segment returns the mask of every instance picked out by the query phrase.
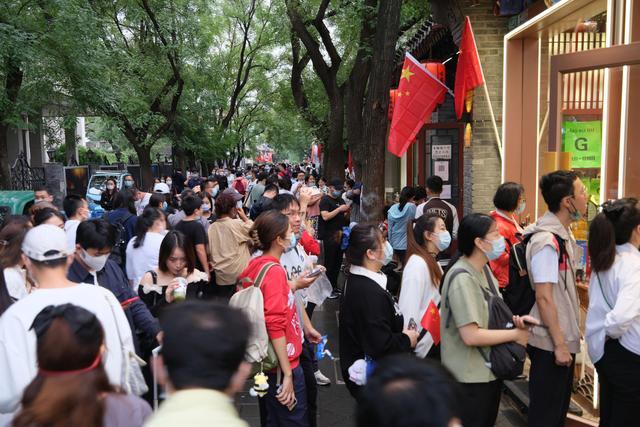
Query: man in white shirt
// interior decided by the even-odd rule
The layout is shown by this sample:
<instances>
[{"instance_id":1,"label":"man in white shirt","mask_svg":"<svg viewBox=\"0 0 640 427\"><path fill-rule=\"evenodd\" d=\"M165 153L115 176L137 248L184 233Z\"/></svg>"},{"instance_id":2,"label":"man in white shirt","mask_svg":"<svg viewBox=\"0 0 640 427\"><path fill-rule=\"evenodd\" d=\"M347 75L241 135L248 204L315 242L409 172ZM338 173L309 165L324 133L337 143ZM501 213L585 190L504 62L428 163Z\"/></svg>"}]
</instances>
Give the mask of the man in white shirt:
<instances>
[{"instance_id":1,"label":"man in white shirt","mask_svg":"<svg viewBox=\"0 0 640 427\"><path fill-rule=\"evenodd\" d=\"M67 235L68 247L70 251L74 250L76 243L76 233L78 225L83 221L89 220L90 214L89 207L87 201L83 197L76 195L67 195L63 201L63 209L67 217L67 221L65 222L64 229Z\"/></svg>"},{"instance_id":2,"label":"man in white shirt","mask_svg":"<svg viewBox=\"0 0 640 427\"><path fill-rule=\"evenodd\" d=\"M549 211L525 230L525 237L531 236L526 248L527 267L535 292L535 303L531 311L532 316L539 319L546 328L533 327L529 337L528 352L531 362L529 381L530 404L529 409L529 427L563 426L571 399L575 356L580 350L579 304L576 289L576 262L580 257L580 251L570 230L571 223L582 219L587 209L587 192L584 185L574 172L556 171L541 177L540 189Z\"/></svg>"},{"instance_id":3,"label":"man in white shirt","mask_svg":"<svg viewBox=\"0 0 640 427\"><path fill-rule=\"evenodd\" d=\"M47 306L71 303L84 308L95 314L102 324L105 332L105 345L108 350L103 363L110 382L116 386L122 385L124 354L133 351L132 335L124 313L120 305L111 292L101 287L73 283L67 279L67 266L74 254L68 250L66 235L62 229L48 224L44 224L33 228L28 232L22 244L23 259L26 267L37 285L37 289L27 296L10 306L0 319L0 415L13 413L17 410L24 390L35 377L37 372L36 337L31 328L34 319L39 312Z\"/></svg>"}]
</instances>

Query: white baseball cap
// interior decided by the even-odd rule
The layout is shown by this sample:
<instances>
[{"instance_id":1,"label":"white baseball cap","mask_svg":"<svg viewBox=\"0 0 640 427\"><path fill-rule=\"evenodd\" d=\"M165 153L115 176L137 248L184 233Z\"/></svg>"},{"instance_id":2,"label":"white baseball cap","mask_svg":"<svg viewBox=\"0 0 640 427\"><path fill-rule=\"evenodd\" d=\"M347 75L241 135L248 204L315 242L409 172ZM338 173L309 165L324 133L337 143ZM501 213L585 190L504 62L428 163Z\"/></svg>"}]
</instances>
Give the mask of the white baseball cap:
<instances>
[{"instance_id":1,"label":"white baseball cap","mask_svg":"<svg viewBox=\"0 0 640 427\"><path fill-rule=\"evenodd\" d=\"M67 238L65 231L56 226L48 224L43 224L30 229L27 233L23 241L21 248L23 253L28 257L36 261L51 261L66 257L74 252L68 247Z\"/></svg>"},{"instance_id":2,"label":"white baseball cap","mask_svg":"<svg viewBox=\"0 0 640 427\"><path fill-rule=\"evenodd\" d=\"M168 194L170 193L170 189L168 185L165 183L156 183L153 190L155 193Z\"/></svg>"}]
</instances>

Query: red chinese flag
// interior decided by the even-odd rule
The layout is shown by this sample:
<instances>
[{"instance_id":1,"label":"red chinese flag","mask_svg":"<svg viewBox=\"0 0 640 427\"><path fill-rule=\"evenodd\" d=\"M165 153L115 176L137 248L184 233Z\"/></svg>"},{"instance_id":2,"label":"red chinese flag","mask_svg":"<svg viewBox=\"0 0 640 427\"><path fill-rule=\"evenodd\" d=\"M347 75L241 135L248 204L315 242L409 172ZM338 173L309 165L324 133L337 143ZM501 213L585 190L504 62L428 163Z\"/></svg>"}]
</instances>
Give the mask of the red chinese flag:
<instances>
[{"instance_id":1,"label":"red chinese flag","mask_svg":"<svg viewBox=\"0 0 640 427\"><path fill-rule=\"evenodd\" d=\"M405 59L399 84L397 89L388 142L388 151L400 158L415 139L416 135L429 119L438 102L447 90L446 86L436 79L426 68L407 53Z\"/></svg>"},{"instance_id":2,"label":"red chinese flag","mask_svg":"<svg viewBox=\"0 0 640 427\"><path fill-rule=\"evenodd\" d=\"M463 29L456 73L455 86L455 107L457 118L460 119L464 111L466 97L468 92L484 83L483 75L475 41L469 17L465 17L465 25Z\"/></svg>"},{"instance_id":3,"label":"red chinese flag","mask_svg":"<svg viewBox=\"0 0 640 427\"><path fill-rule=\"evenodd\" d=\"M421 320L421 324L422 328L429 332L433 339L434 344L439 344L440 340L440 314L438 309L433 300L431 300Z\"/></svg>"}]
</instances>

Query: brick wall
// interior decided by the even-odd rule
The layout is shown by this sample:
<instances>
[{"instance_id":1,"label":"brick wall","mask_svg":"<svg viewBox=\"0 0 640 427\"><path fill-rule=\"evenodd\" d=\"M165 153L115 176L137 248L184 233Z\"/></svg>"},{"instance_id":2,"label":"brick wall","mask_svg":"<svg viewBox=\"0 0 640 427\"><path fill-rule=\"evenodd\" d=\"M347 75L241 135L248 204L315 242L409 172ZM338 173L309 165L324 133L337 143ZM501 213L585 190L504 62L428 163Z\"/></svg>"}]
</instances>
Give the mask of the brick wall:
<instances>
[{"instance_id":1,"label":"brick wall","mask_svg":"<svg viewBox=\"0 0 640 427\"><path fill-rule=\"evenodd\" d=\"M473 109L473 134L471 146L465 153L465 214L472 211L479 212L487 212L493 208L492 200L495 191L501 180L501 165L484 89L481 87L475 90ZM501 136L503 71L503 38L507 31L507 18L494 16L492 8L495 2L490 0L471 1L467 0L460 0L463 14L469 16L473 28L477 46L499 131ZM472 8L471 3L480 3Z\"/></svg>"}]
</instances>

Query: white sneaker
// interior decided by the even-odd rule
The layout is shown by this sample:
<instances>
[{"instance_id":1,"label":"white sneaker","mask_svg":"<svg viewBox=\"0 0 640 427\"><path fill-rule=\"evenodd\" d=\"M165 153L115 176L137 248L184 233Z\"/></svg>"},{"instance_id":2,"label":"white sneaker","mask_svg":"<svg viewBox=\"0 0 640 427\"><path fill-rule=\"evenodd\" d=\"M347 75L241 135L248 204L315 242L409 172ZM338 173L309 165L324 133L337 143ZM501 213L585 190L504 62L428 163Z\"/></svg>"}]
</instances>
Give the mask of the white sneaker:
<instances>
[{"instance_id":1,"label":"white sneaker","mask_svg":"<svg viewBox=\"0 0 640 427\"><path fill-rule=\"evenodd\" d=\"M331 380L327 377L319 370L314 373L317 385L322 386L326 386L331 384Z\"/></svg>"}]
</instances>

